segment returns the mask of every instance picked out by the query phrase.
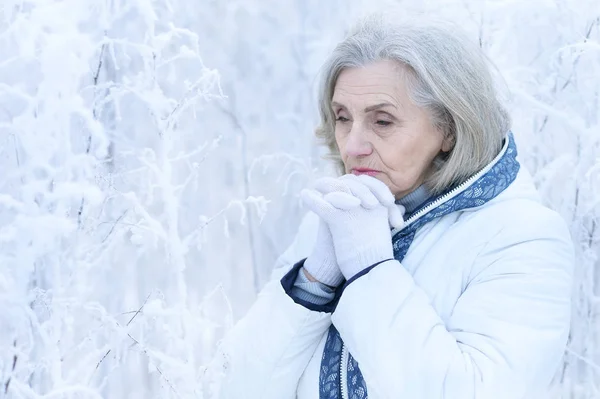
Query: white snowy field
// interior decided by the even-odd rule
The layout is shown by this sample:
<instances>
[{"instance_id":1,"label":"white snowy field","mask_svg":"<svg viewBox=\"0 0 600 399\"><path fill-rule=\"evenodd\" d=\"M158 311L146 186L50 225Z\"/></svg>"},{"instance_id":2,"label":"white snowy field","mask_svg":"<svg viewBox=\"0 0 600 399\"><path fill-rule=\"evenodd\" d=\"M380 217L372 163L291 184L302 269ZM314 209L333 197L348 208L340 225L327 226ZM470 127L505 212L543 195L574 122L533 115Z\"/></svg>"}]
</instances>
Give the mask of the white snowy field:
<instances>
[{"instance_id":1,"label":"white snowy field","mask_svg":"<svg viewBox=\"0 0 600 399\"><path fill-rule=\"evenodd\" d=\"M212 398L207 367L224 332L246 311L265 282L277 256L289 245L306 210L301 207L298 192L330 169L312 134L316 123L315 90L320 64L359 13L393 6L446 18L464 27L485 50L502 77L522 160L532 173L547 204L562 214L570 225L577 252L572 334L551 398L600 398L600 39L600 2L596 0L389 0L0 0L0 398Z\"/></svg>"}]
</instances>

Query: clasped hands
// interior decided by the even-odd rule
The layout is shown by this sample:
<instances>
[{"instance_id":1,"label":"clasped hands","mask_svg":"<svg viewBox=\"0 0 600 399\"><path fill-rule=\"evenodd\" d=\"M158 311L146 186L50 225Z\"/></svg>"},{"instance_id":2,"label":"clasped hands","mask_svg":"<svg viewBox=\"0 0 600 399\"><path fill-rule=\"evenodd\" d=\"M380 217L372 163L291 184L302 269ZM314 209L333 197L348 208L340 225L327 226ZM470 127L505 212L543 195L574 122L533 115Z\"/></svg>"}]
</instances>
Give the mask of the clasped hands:
<instances>
[{"instance_id":1,"label":"clasped hands","mask_svg":"<svg viewBox=\"0 0 600 399\"><path fill-rule=\"evenodd\" d=\"M365 175L345 175L338 178L325 177L317 180L314 185L314 189L306 189L301 192L302 201L308 208L319 216L320 220L316 242L312 252L305 261L304 266L305 271L316 280L329 286L336 287L345 279L349 280L364 269L379 262L393 258L393 250L390 227L397 228L403 225L404 207L395 203L395 198L386 185L373 177Z\"/></svg>"}]
</instances>

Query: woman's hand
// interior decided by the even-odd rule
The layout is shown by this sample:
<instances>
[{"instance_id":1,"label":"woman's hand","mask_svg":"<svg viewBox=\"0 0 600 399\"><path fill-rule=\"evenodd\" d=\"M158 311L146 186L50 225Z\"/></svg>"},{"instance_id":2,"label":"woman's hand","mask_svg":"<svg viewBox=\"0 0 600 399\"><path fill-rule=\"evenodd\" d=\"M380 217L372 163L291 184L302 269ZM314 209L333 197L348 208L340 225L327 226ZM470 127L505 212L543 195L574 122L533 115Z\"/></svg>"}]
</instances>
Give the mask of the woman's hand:
<instances>
[{"instance_id":1,"label":"woman's hand","mask_svg":"<svg viewBox=\"0 0 600 399\"><path fill-rule=\"evenodd\" d=\"M303 200L307 207L317 214L327 225L331 233L336 259L342 274L348 280L364 269L376 263L393 258L393 250L391 239L390 225L398 228L403 222L403 207L396 205L393 195L383 183L369 176L346 175L339 178L322 178L317 181L314 190L303 190L301 194Z\"/></svg>"},{"instance_id":2,"label":"woman's hand","mask_svg":"<svg viewBox=\"0 0 600 399\"><path fill-rule=\"evenodd\" d=\"M334 249L332 236L328 226L321 217L319 224L317 235L317 239L311 253L306 260L303 267L306 273L307 278L312 281L318 281L326 285L333 287L337 287L343 280L343 276L337 263Z\"/></svg>"}]
</instances>

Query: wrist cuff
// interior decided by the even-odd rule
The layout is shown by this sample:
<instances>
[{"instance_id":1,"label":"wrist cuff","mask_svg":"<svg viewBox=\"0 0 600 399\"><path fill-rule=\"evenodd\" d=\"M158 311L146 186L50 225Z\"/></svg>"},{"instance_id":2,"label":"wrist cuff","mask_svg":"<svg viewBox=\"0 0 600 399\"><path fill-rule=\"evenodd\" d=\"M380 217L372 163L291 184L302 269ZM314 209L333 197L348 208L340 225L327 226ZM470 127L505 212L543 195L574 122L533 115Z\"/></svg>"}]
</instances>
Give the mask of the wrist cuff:
<instances>
[{"instance_id":1,"label":"wrist cuff","mask_svg":"<svg viewBox=\"0 0 600 399\"><path fill-rule=\"evenodd\" d=\"M304 263L304 267L309 274L315 279L320 282L328 286L332 287L336 287L340 285L343 281L344 277L338 266L336 264L332 264L321 262L319 263L312 259L312 257L308 257Z\"/></svg>"}]
</instances>

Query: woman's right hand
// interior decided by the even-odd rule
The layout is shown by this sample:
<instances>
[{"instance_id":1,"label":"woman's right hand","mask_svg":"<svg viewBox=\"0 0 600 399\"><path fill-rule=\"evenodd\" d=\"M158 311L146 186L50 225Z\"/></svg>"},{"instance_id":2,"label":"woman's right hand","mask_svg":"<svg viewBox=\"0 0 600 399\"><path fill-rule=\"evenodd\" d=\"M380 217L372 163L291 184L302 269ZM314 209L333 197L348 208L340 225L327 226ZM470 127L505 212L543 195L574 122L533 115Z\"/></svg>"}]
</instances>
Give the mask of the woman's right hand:
<instances>
[{"instance_id":1,"label":"woman's right hand","mask_svg":"<svg viewBox=\"0 0 600 399\"><path fill-rule=\"evenodd\" d=\"M318 215L325 226L320 227L320 231L327 232L327 246L334 249L333 256L336 264L347 281L364 269L385 260L393 259L393 248L391 242L390 227L400 227L403 223L403 207L395 204L395 200L387 185L372 177L364 176L345 175L336 179L326 177L316 181L314 190L303 190L301 194L304 204ZM319 240L318 244L326 242Z\"/></svg>"},{"instance_id":2,"label":"woman's right hand","mask_svg":"<svg viewBox=\"0 0 600 399\"><path fill-rule=\"evenodd\" d=\"M332 236L328 226L324 220L320 219L319 224L316 242L311 253L304 263L305 274L310 281L318 281L324 284L332 287L336 287L341 284L344 278L337 263Z\"/></svg>"},{"instance_id":3,"label":"woman's right hand","mask_svg":"<svg viewBox=\"0 0 600 399\"><path fill-rule=\"evenodd\" d=\"M391 228L399 227L404 223L402 207L395 205L393 196L387 187L377 179L366 176L345 175L338 178L324 177L317 180L314 185L314 189L323 195L338 192L345 193L355 196L356 206L361 205L369 209L383 205L388 211L389 224ZM310 281L318 281L332 287L337 287L344 280L335 251L332 234L328 223L320 217L317 239L312 253L305 262L304 267L305 274Z\"/></svg>"}]
</instances>

